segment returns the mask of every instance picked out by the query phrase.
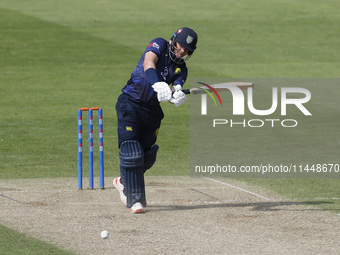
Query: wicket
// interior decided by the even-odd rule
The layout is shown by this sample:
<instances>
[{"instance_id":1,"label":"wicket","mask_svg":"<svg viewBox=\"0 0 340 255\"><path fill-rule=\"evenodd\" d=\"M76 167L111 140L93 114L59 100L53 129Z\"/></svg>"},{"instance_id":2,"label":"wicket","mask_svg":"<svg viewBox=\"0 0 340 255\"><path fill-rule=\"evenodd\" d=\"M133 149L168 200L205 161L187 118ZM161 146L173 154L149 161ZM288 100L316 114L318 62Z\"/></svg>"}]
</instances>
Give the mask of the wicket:
<instances>
[{"instance_id":1,"label":"wicket","mask_svg":"<svg viewBox=\"0 0 340 255\"><path fill-rule=\"evenodd\" d=\"M82 181L83 177L82 164L82 155L83 151L82 146L82 111L88 111L88 132L89 154L89 189L94 189L93 180L93 111L98 111L98 120L99 154L99 170L100 188L104 190L104 158L103 135L103 117L102 108L96 107L91 108L79 108L78 111L78 189L82 189Z\"/></svg>"}]
</instances>

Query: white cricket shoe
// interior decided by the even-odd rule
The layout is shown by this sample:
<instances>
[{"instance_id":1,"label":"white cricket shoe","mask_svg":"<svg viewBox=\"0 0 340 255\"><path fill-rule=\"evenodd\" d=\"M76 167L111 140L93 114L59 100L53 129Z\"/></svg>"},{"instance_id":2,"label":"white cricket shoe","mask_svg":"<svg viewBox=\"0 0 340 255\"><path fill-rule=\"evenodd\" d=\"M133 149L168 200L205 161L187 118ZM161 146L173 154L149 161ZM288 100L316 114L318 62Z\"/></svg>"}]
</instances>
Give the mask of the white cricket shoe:
<instances>
[{"instance_id":1,"label":"white cricket shoe","mask_svg":"<svg viewBox=\"0 0 340 255\"><path fill-rule=\"evenodd\" d=\"M135 203L131 208L131 212L136 214L143 213L144 213L144 209L141 203L139 202Z\"/></svg>"},{"instance_id":2,"label":"white cricket shoe","mask_svg":"<svg viewBox=\"0 0 340 255\"><path fill-rule=\"evenodd\" d=\"M120 195L120 198L124 205L127 205L127 199L123 191L124 190L124 186L121 182L121 177L116 177L118 178L113 179L113 185L118 191Z\"/></svg>"}]
</instances>

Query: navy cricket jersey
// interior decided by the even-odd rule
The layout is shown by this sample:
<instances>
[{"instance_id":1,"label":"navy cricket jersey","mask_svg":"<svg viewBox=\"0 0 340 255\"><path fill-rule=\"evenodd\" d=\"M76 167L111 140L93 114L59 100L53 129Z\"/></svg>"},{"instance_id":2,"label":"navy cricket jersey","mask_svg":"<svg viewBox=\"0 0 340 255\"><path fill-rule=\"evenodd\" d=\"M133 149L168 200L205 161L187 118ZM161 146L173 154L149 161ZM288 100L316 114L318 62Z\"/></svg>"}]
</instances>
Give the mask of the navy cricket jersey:
<instances>
[{"instance_id":1,"label":"navy cricket jersey","mask_svg":"<svg viewBox=\"0 0 340 255\"><path fill-rule=\"evenodd\" d=\"M155 53L158 57L158 60L156 64L156 72L160 81L163 81L169 84L176 85L181 85L182 87L186 80L187 76L187 68L185 63L181 64L177 64L172 61L169 55L169 42L162 38L157 38L152 40L144 52L126 85L122 90L123 93L130 95L131 100L142 103L153 105L159 104L156 93L151 86L154 84L150 84L145 75L143 64L145 55L146 52L151 51Z\"/></svg>"}]
</instances>

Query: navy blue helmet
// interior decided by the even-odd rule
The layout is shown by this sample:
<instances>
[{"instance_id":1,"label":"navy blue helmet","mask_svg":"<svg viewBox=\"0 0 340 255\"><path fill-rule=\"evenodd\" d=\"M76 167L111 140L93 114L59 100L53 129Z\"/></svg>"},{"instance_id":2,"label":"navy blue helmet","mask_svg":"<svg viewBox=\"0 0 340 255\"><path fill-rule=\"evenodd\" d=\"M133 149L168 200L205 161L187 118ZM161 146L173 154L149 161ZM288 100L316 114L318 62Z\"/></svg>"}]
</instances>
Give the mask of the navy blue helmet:
<instances>
[{"instance_id":1,"label":"navy blue helmet","mask_svg":"<svg viewBox=\"0 0 340 255\"><path fill-rule=\"evenodd\" d=\"M189 59L193 53L195 51L198 38L198 37L195 31L187 27L183 27L178 30L174 33L170 40L169 45L169 53L172 61L173 61L178 64L184 63L184 61ZM182 46L183 47L189 50L189 53L185 56L181 58L177 58L175 54L176 44L176 42Z\"/></svg>"}]
</instances>

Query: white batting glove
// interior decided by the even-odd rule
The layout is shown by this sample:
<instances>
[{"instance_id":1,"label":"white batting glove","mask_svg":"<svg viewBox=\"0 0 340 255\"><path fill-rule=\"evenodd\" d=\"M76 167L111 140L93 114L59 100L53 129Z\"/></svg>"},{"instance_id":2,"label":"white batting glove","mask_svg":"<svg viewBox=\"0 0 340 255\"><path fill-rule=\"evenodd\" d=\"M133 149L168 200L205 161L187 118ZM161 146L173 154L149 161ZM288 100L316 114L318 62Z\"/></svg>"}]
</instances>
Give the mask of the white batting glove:
<instances>
[{"instance_id":1,"label":"white batting glove","mask_svg":"<svg viewBox=\"0 0 340 255\"><path fill-rule=\"evenodd\" d=\"M168 84L164 82L157 82L153 84L152 87L157 94L158 101L161 102L165 102L170 100L172 95L172 93L170 89Z\"/></svg>"},{"instance_id":2,"label":"white batting glove","mask_svg":"<svg viewBox=\"0 0 340 255\"><path fill-rule=\"evenodd\" d=\"M175 91L170 100L170 104L171 103L175 104L176 107L180 106L186 102L187 100L187 99L186 95L182 92L182 88L181 85L176 85L175 87Z\"/></svg>"},{"instance_id":3,"label":"white batting glove","mask_svg":"<svg viewBox=\"0 0 340 255\"><path fill-rule=\"evenodd\" d=\"M172 90L175 92L180 91L182 90L182 86L178 84L179 85L172 86Z\"/></svg>"}]
</instances>

